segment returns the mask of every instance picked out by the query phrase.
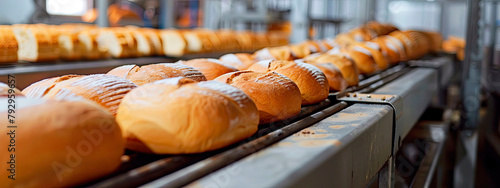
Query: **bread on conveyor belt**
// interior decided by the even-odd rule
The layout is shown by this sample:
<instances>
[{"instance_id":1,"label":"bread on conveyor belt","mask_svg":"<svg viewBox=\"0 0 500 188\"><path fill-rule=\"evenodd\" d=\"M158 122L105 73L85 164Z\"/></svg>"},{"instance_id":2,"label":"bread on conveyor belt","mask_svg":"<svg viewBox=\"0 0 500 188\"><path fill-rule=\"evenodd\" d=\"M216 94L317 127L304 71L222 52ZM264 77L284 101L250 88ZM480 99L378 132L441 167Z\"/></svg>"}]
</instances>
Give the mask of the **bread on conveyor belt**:
<instances>
[{"instance_id":1,"label":"bread on conveyor belt","mask_svg":"<svg viewBox=\"0 0 500 188\"><path fill-rule=\"evenodd\" d=\"M300 43L302 44L296 44L288 45L289 49L291 52L292 59L301 59L311 54L312 53L311 49L309 45L305 43Z\"/></svg>"},{"instance_id":2,"label":"bread on conveyor belt","mask_svg":"<svg viewBox=\"0 0 500 188\"><path fill-rule=\"evenodd\" d=\"M168 30L163 30L160 32L160 36L163 43L163 51L164 55L169 56L178 57L184 55L187 51L187 43L181 31L173 29L166 29Z\"/></svg>"},{"instance_id":3,"label":"bread on conveyor belt","mask_svg":"<svg viewBox=\"0 0 500 188\"><path fill-rule=\"evenodd\" d=\"M88 100L50 100L20 97L16 98L16 121L15 138L15 153L10 154L6 151L2 151L0 168L4 169L0 173L0 187L71 187L86 183L106 175L116 170L121 163L121 157L124 151L124 143L120 129L112 115L102 107ZM6 146L12 143L12 135L6 134L0 134L0 143ZM12 173L7 170L13 166L8 163L15 154L15 180L7 178ZM0 103L4 106L8 106L8 98L0 98ZM1 108L0 114L5 117L9 114L6 108ZM12 125L6 121L0 121L0 126L5 127Z\"/></svg>"},{"instance_id":4,"label":"bread on conveyor belt","mask_svg":"<svg viewBox=\"0 0 500 188\"><path fill-rule=\"evenodd\" d=\"M60 57L65 60L75 61L78 60L82 59L83 56L86 51L85 46L79 39L78 34L79 33L74 31L67 29L61 31L58 38L58 42L60 51Z\"/></svg>"},{"instance_id":5,"label":"bread on conveyor belt","mask_svg":"<svg viewBox=\"0 0 500 188\"><path fill-rule=\"evenodd\" d=\"M131 90L137 87L134 83L124 78L121 78L117 76L102 74L94 74L96 75L80 76L71 75L47 79L34 83L22 91L28 97L32 97L37 98L41 97L48 98L62 99L70 97L80 97L88 99L98 103L107 109L114 115L115 115L122 98Z\"/></svg>"},{"instance_id":6,"label":"bread on conveyor belt","mask_svg":"<svg viewBox=\"0 0 500 188\"><path fill-rule=\"evenodd\" d=\"M388 61L391 64L395 64L399 63L400 59L400 51L401 49L396 46L393 42L392 43L388 37L389 36L380 36L370 41L370 42L377 43L384 54L387 55Z\"/></svg>"},{"instance_id":7,"label":"bread on conveyor belt","mask_svg":"<svg viewBox=\"0 0 500 188\"><path fill-rule=\"evenodd\" d=\"M139 57L137 41L129 30L125 29L113 28L107 28L105 29L101 29L97 37L98 45L101 50L108 51L111 56L115 58Z\"/></svg>"},{"instance_id":8,"label":"bread on conveyor belt","mask_svg":"<svg viewBox=\"0 0 500 188\"><path fill-rule=\"evenodd\" d=\"M331 53L314 54L309 56L305 58L305 62L310 63L333 63L340 71L343 77L346 81L349 87L350 86L354 86L358 85L359 81L359 71L356 65L353 60L349 58L346 54L340 53L335 53L329 52Z\"/></svg>"},{"instance_id":9,"label":"bread on conveyor belt","mask_svg":"<svg viewBox=\"0 0 500 188\"><path fill-rule=\"evenodd\" d=\"M10 95L10 96L14 95L19 96L24 96L20 90L16 88L12 88L8 85L4 83L0 82L0 97L6 97Z\"/></svg>"},{"instance_id":10,"label":"bread on conveyor belt","mask_svg":"<svg viewBox=\"0 0 500 188\"><path fill-rule=\"evenodd\" d=\"M19 46L11 26L0 26L0 63L17 62L18 60L18 50Z\"/></svg>"},{"instance_id":11,"label":"bread on conveyor belt","mask_svg":"<svg viewBox=\"0 0 500 188\"><path fill-rule=\"evenodd\" d=\"M290 79L296 83L300 90L302 97L302 104L305 105L314 104L320 102L324 100L328 97L329 91L329 86L328 81L325 76L323 72L319 69L312 65L305 63L291 61L275 60L263 60L249 67L248 71L249 70L257 72L276 72L282 74Z\"/></svg>"},{"instance_id":12,"label":"bread on conveyor belt","mask_svg":"<svg viewBox=\"0 0 500 188\"><path fill-rule=\"evenodd\" d=\"M255 52L253 55L253 59L258 60L276 59L277 60L291 60L293 59L292 54L292 52L289 46L279 46L281 47L276 47L264 48Z\"/></svg>"},{"instance_id":13,"label":"bread on conveyor belt","mask_svg":"<svg viewBox=\"0 0 500 188\"><path fill-rule=\"evenodd\" d=\"M206 81L205 76L199 71L192 67L183 64L177 63L159 63L139 67L135 65L124 65L113 69L106 74L113 75L125 78L133 82L139 86L156 81L168 78L179 77L184 77L192 79L196 81Z\"/></svg>"},{"instance_id":14,"label":"bread on conveyor belt","mask_svg":"<svg viewBox=\"0 0 500 188\"><path fill-rule=\"evenodd\" d=\"M244 53L236 53L234 54L226 54L222 56L219 58L223 63L234 67L238 69L239 70L245 70L250 66L255 63L255 61L252 56L252 54Z\"/></svg>"},{"instance_id":15,"label":"bread on conveyor belt","mask_svg":"<svg viewBox=\"0 0 500 188\"><path fill-rule=\"evenodd\" d=\"M260 124L264 124L287 119L300 113L302 100L300 91L297 85L292 80L285 76L275 72L261 73L250 71L240 71L236 72L228 73L218 77L214 80L229 84L242 90L254 101L259 111L260 117Z\"/></svg>"},{"instance_id":16,"label":"bread on conveyor belt","mask_svg":"<svg viewBox=\"0 0 500 188\"><path fill-rule=\"evenodd\" d=\"M58 40L56 35L55 37L54 31L46 26L39 24L33 25L13 25L13 31L15 35L19 47L18 54L18 59L32 62L53 61L57 60L59 57L59 53Z\"/></svg>"},{"instance_id":17,"label":"bread on conveyor belt","mask_svg":"<svg viewBox=\"0 0 500 188\"><path fill-rule=\"evenodd\" d=\"M335 64L331 63L312 63L312 65L313 65L320 69L325 75L328 81L330 91L341 91L346 89L348 85L347 81L345 79L341 73L340 70Z\"/></svg>"},{"instance_id":18,"label":"bread on conveyor belt","mask_svg":"<svg viewBox=\"0 0 500 188\"><path fill-rule=\"evenodd\" d=\"M360 44L358 44L359 46L368 50L369 50L379 70L386 70L389 64L387 56L384 54L383 53L380 47L377 43L369 42L364 42Z\"/></svg>"},{"instance_id":19,"label":"bread on conveyor belt","mask_svg":"<svg viewBox=\"0 0 500 188\"><path fill-rule=\"evenodd\" d=\"M371 52L367 49L361 46L357 45L354 46L350 48L345 52L348 54L350 58L352 58L355 63L361 74L369 74L373 73L378 70L379 70L379 67L375 61Z\"/></svg>"},{"instance_id":20,"label":"bread on conveyor belt","mask_svg":"<svg viewBox=\"0 0 500 188\"><path fill-rule=\"evenodd\" d=\"M198 70L205 76L207 80L212 80L216 78L221 75L231 72L239 71L236 68L225 64L219 60L218 59L206 58L202 58L198 59L194 59L186 61L184 61L178 62L188 66L193 67Z\"/></svg>"},{"instance_id":21,"label":"bread on conveyor belt","mask_svg":"<svg viewBox=\"0 0 500 188\"><path fill-rule=\"evenodd\" d=\"M179 154L198 153L218 149L249 137L257 131L259 120L259 112L254 102L242 91L233 86L215 81L198 82L185 78L170 78L144 85L133 90L125 96L119 109L116 119L122 129L127 148L135 151L159 154Z\"/></svg>"},{"instance_id":22,"label":"bread on conveyor belt","mask_svg":"<svg viewBox=\"0 0 500 188\"><path fill-rule=\"evenodd\" d=\"M126 26L125 28L132 34L135 39L137 43L137 53L141 56L151 56L156 55L156 47L155 45L148 35L145 34L139 27L133 26Z\"/></svg>"}]
</instances>

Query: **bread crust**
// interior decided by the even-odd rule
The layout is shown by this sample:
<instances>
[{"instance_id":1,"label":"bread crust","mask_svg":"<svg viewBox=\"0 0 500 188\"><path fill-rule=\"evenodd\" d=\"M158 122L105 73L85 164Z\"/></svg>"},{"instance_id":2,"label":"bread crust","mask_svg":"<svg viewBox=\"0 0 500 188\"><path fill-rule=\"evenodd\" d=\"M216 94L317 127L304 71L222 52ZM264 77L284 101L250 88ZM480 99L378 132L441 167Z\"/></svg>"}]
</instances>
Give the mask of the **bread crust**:
<instances>
[{"instance_id":1,"label":"bread crust","mask_svg":"<svg viewBox=\"0 0 500 188\"><path fill-rule=\"evenodd\" d=\"M183 64L194 68L201 72L206 78L208 80L212 80L216 78L221 75L231 72L239 71L238 70L238 69L234 67L225 64L219 60L218 59L206 58L202 58L198 59L194 59L186 61L184 61L178 62Z\"/></svg>"}]
</instances>

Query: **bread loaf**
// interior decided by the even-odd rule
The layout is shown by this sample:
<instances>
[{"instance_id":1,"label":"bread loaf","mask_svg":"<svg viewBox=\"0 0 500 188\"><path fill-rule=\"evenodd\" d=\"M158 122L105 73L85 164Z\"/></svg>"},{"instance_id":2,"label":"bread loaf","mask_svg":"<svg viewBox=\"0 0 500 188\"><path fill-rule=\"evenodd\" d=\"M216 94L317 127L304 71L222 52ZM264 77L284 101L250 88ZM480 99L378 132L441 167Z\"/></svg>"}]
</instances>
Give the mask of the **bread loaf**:
<instances>
[{"instance_id":1,"label":"bread loaf","mask_svg":"<svg viewBox=\"0 0 500 188\"><path fill-rule=\"evenodd\" d=\"M273 71L281 74L289 78L296 83L300 90L302 97L302 105L306 105L313 104L320 102L324 100L328 97L329 91L329 86L328 81L323 73L317 68L312 65L305 63L290 61L274 60L272 61L266 60L257 63L251 66L248 70L259 72L271 72Z\"/></svg>"},{"instance_id":2,"label":"bread loaf","mask_svg":"<svg viewBox=\"0 0 500 188\"><path fill-rule=\"evenodd\" d=\"M137 41L134 37L130 31L122 29L101 29L97 37L98 44L102 51L108 51L110 55L116 58L138 57L139 55Z\"/></svg>"},{"instance_id":3,"label":"bread loaf","mask_svg":"<svg viewBox=\"0 0 500 188\"><path fill-rule=\"evenodd\" d=\"M177 154L198 153L218 149L249 137L257 131L259 120L258 110L253 101L242 91L232 86L215 81L200 82L194 83L185 78L170 78L145 85L133 90L125 96L119 109L116 119L123 131L127 149L148 153L163 154Z\"/></svg>"},{"instance_id":4,"label":"bread loaf","mask_svg":"<svg viewBox=\"0 0 500 188\"><path fill-rule=\"evenodd\" d=\"M139 86L156 81L168 78L179 77L184 77L192 79L196 81L206 81L205 76L199 71L192 67L183 64L177 63L161 63L155 64L147 65L140 67L133 65L126 65L118 67L108 72L107 74L122 77L127 79Z\"/></svg>"},{"instance_id":5,"label":"bread loaf","mask_svg":"<svg viewBox=\"0 0 500 188\"><path fill-rule=\"evenodd\" d=\"M10 95L10 96L14 95L19 96L24 96L20 90L16 88L10 88L7 84L0 82L0 97L6 97Z\"/></svg>"},{"instance_id":6,"label":"bread loaf","mask_svg":"<svg viewBox=\"0 0 500 188\"><path fill-rule=\"evenodd\" d=\"M12 30L12 27L8 26L0 26L0 63L11 62L17 62L18 60L18 50L19 48L18 43L14 34Z\"/></svg>"},{"instance_id":7,"label":"bread loaf","mask_svg":"<svg viewBox=\"0 0 500 188\"><path fill-rule=\"evenodd\" d=\"M348 54L350 58L352 58L358 68L360 73L363 74L371 74L378 70L379 70L379 68L372 55L370 51L367 49L360 46L353 46L353 47L347 50L347 54Z\"/></svg>"},{"instance_id":8,"label":"bread loaf","mask_svg":"<svg viewBox=\"0 0 500 188\"><path fill-rule=\"evenodd\" d=\"M388 61L390 64L394 64L399 63L400 57L399 53L399 49L392 43L391 43L387 37L388 36L382 36L374 39L370 42L376 43L378 44L381 50L384 54L386 54Z\"/></svg>"},{"instance_id":9,"label":"bread loaf","mask_svg":"<svg viewBox=\"0 0 500 188\"><path fill-rule=\"evenodd\" d=\"M82 31L78 33L78 38L80 42L83 46L84 48L83 57L88 60L94 60L108 57L109 55L107 49L99 49L97 38L99 31L98 29L88 29Z\"/></svg>"},{"instance_id":10,"label":"bread loaf","mask_svg":"<svg viewBox=\"0 0 500 188\"><path fill-rule=\"evenodd\" d=\"M291 60L293 59L290 47L286 46L282 46L280 47L264 48L255 52L253 55L253 59L258 60L266 60L270 59L281 60Z\"/></svg>"},{"instance_id":11,"label":"bread loaf","mask_svg":"<svg viewBox=\"0 0 500 188\"><path fill-rule=\"evenodd\" d=\"M205 76L207 80L212 80L219 76L227 73L232 72L238 71L236 68L228 65L225 65L224 63L217 59L205 58L207 59L194 59L186 61L184 61L178 62L188 66L193 67L199 71Z\"/></svg>"},{"instance_id":12,"label":"bread loaf","mask_svg":"<svg viewBox=\"0 0 500 188\"><path fill-rule=\"evenodd\" d=\"M85 100L81 101L68 101L48 100L19 97L16 103L16 129L10 129L6 127L12 125L5 119L0 121L0 130L5 133L0 135L0 144L7 146L12 143L13 136L15 136L15 153L4 152L0 153L0 168L4 169L0 173L0 187L73 187L106 175L116 170L121 163L121 159L124 149L124 144L121 131L113 116L103 108L93 102ZM8 98L0 98L0 104L4 106L8 104ZM1 108L0 113L3 117L7 117L7 108ZM15 173L15 180L7 179L11 173ZM16 134L4 134L14 130ZM10 172L6 169L15 169L15 172ZM14 164L8 163L14 159ZM15 154L15 159L10 156Z\"/></svg>"},{"instance_id":13,"label":"bread loaf","mask_svg":"<svg viewBox=\"0 0 500 188\"><path fill-rule=\"evenodd\" d=\"M176 30L172 29L168 29L166 30L162 30L160 33L161 40L163 41L163 53L168 56L178 57L181 56L187 52L187 44L185 39L181 32L181 31Z\"/></svg>"},{"instance_id":14,"label":"bread loaf","mask_svg":"<svg viewBox=\"0 0 500 188\"><path fill-rule=\"evenodd\" d=\"M341 91L346 89L348 85L347 81L344 78L341 73L339 68L332 63L315 63L311 65L313 65L320 69L325 75L328 81L329 85L329 90L332 91Z\"/></svg>"},{"instance_id":15,"label":"bread loaf","mask_svg":"<svg viewBox=\"0 0 500 188\"><path fill-rule=\"evenodd\" d=\"M58 41L60 51L60 55L62 59L67 60L74 61L82 59L84 55L85 51L85 47L83 43L81 43L78 37L78 33L70 30L64 30L59 34Z\"/></svg>"},{"instance_id":16,"label":"bread loaf","mask_svg":"<svg viewBox=\"0 0 500 188\"><path fill-rule=\"evenodd\" d=\"M244 70L248 68L250 66L255 63L255 61L252 56L251 54L243 53L238 53L234 54L227 54L220 57L220 59L223 63L234 67L238 69L239 70Z\"/></svg>"},{"instance_id":17,"label":"bread loaf","mask_svg":"<svg viewBox=\"0 0 500 188\"><path fill-rule=\"evenodd\" d=\"M156 47L152 40L146 34L142 32L140 28L135 26L127 26L126 28L132 35L136 41L137 45L137 52L139 56L150 56L155 55L156 51Z\"/></svg>"},{"instance_id":18,"label":"bread loaf","mask_svg":"<svg viewBox=\"0 0 500 188\"><path fill-rule=\"evenodd\" d=\"M93 101L108 109L111 114L115 115L122 98L131 90L137 87L134 83L126 79L111 75L101 74L95 74L97 75L81 76L73 76L73 75L43 80L33 84L26 88L23 92L27 97L39 97L61 99L72 97L82 97Z\"/></svg>"},{"instance_id":19,"label":"bread loaf","mask_svg":"<svg viewBox=\"0 0 500 188\"><path fill-rule=\"evenodd\" d=\"M18 59L28 61L34 62L51 61L56 61L59 57L59 49L58 44L57 37L54 38L51 30L49 30L45 27L40 25L13 25L13 31L19 46L18 55Z\"/></svg>"},{"instance_id":20,"label":"bread loaf","mask_svg":"<svg viewBox=\"0 0 500 188\"><path fill-rule=\"evenodd\" d=\"M369 42L365 42L363 43L358 45L370 51L371 54L375 63L377 64L377 68L380 70L386 70L389 64L387 55L383 53L380 47L377 43Z\"/></svg>"},{"instance_id":21,"label":"bread loaf","mask_svg":"<svg viewBox=\"0 0 500 188\"><path fill-rule=\"evenodd\" d=\"M344 54L340 53L326 53L315 55L308 56L306 59L306 62L311 63L333 63L340 71L343 77L346 81L349 87L350 86L354 86L358 85L359 81L359 71L354 61Z\"/></svg>"},{"instance_id":22,"label":"bread loaf","mask_svg":"<svg viewBox=\"0 0 500 188\"><path fill-rule=\"evenodd\" d=\"M259 111L260 117L260 124L264 124L287 119L300 113L302 100L300 91L297 85L290 79L276 72L260 73L249 71L239 71L237 72L227 73L214 80L229 84L240 89L248 95L255 103Z\"/></svg>"}]
</instances>

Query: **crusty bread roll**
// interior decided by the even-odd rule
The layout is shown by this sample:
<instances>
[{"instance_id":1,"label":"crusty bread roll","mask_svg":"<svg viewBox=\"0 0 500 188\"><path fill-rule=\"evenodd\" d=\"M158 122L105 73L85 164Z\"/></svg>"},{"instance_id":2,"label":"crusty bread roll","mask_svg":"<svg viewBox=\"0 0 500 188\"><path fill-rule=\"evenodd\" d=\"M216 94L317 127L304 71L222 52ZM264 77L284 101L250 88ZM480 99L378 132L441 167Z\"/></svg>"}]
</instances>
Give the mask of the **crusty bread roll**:
<instances>
[{"instance_id":1,"label":"crusty bread roll","mask_svg":"<svg viewBox=\"0 0 500 188\"><path fill-rule=\"evenodd\" d=\"M315 64L322 63L333 63L340 71L343 77L346 81L349 87L350 86L354 86L358 85L359 81L359 71L356 65L352 59L345 54L339 53L333 53L329 52L331 53L326 53L314 55L309 56L305 59L307 63L311 63Z\"/></svg>"},{"instance_id":2,"label":"crusty bread roll","mask_svg":"<svg viewBox=\"0 0 500 188\"><path fill-rule=\"evenodd\" d=\"M242 91L230 85L215 81L199 82L193 83L186 78L170 78L148 84L133 90L125 96L119 109L116 119L122 129L126 142L126 148L133 150L146 153L165 154L177 154L198 153L218 149L249 137L258 130L259 114L254 102Z\"/></svg>"},{"instance_id":3,"label":"crusty bread roll","mask_svg":"<svg viewBox=\"0 0 500 188\"><path fill-rule=\"evenodd\" d=\"M198 81L206 81L205 76L199 71L192 67L183 64L177 63L161 63L157 64L146 65L141 67L134 65L127 65L121 66L111 70L106 74L122 77L127 79L133 82L139 86L156 81L168 78L179 77L184 77Z\"/></svg>"},{"instance_id":4,"label":"crusty bread roll","mask_svg":"<svg viewBox=\"0 0 500 188\"><path fill-rule=\"evenodd\" d=\"M28 97L38 97L42 96L45 98L49 98L62 99L70 97L82 97L96 102L109 110L111 114L115 115L122 98L131 90L137 87L134 83L124 78L121 78L117 76L102 74L94 74L96 75L80 76L64 76L57 78L48 79L37 82L31 85L22 92Z\"/></svg>"},{"instance_id":5,"label":"crusty bread roll","mask_svg":"<svg viewBox=\"0 0 500 188\"><path fill-rule=\"evenodd\" d=\"M363 74L369 74L373 73L378 70L378 66L373 57L370 51L367 49L358 45L356 45L346 51L350 58L352 58L358 68L360 73Z\"/></svg>"},{"instance_id":6,"label":"crusty bread roll","mask_svg":"<svg viewBox=\"0 0 500 188\"><path fill-rule=\"evenodd\" d=\"M399 48L397 48L394 44L389 41L388 36L380 36L370 41L378 44L382 52L387 55L388 62L391 64L395 64L399 62L400 59Z\"/></svg>"},{"instance_id":7,"label":"crusty bread roll","mask_svg":"<svg viewBox=\"0 0 500 188\"><path fill-rule=\"evenodd\" d=\"M361 44L358 45L370 51L375 63L376 63L379 70L386 70L389 64L387 55L383 54L383 53L380 47L377 43L369 42L365 42Z\"/></svg>"},{"instance_id":8,"label":"crusty bread roll","mask_svg":"<svg viewBox=\"0 0 500 188\"><path fill-rule=\"evenodd\" d=\"M8 26L0 26L0 42L1 40L0 44L0 63L11 62L17 62L18 60L18 51L19 47L16 38L12 29L12 27Z\"/></svg>"},{"instance_id":9,"label":"crusty bread roll","mask_svg":"<svg viewBox=\"0 0 500 188\"><path fill-rule=\"evenodd\" d=\"M108 51L110 55L116 58L120 58L135 57L139 56L137 45L137 41L129 30L123 29L101 29L97 37L98 44L100 48L104 51Z\"/></svg>"},{"instance_id":10,"label":"crusty bread roll","mask_svg":"<svg viewBox=\"0 0 500 188\"><path fill-rule=\"evenodd\" d=\"M261 73L250 71L239 71L237 72L227 73L214 80L229 84L242 90L254 101L259 111L260 117L260 124L264 124L287 119L300 113L302 97L298 86L290 79L285 76L275 72Z\"/></svg>"},{"instance_id":11,"label":"crusty bread roll","mask_svg":"<svg viewBox=\"0 0 500 188\"><path fill-rule=\"evenodd\" d=\"M288 46L291 53L292 59L301 59L311 54L311 49L309 45L310 44L303 43L302 44L298 44L290 45Z\"/></svg>"},{"instance_id":12,"label":"crusty bread roll","mask_svg":"<svg viewBox=\"0 0 500 188\"><path fill-rule=\"evenodd\" d=\"M207 80L212 80L216 78L221 75L231 72L239 71L236 68L228 65L225 65L224 63L217 59L207 58L201 58L199 59L194 59L186 61L182 61L178 63L180 63L193 67L198 70L205 76Z\"/></svg>"},{"instance_id":13,"label":"crusty bread roll","mask_svg":"<svg viewBox=\"0 0 500 188\"><path fill-rule=\"evenodd\" d=\"M430 40L430 51L434 52L438 52L442 47L443 39L440 33L438 32L426 31L421 32L426 35L427 35Z\"/></svg>"},{"instance_id":14,"label":"crusty bread roll","mask_svg":"<svg viewBox=\"0 0 500 188\"><path fill-rule=\"evenodd\" d=\"M7 84L0 82L0 97L6 97L10 95L23 96L24 96L22 92L18 89L16 88L12 88L12 91L11 89Z\"/></svg>"},{"instance_id":15,"label":"crusty bread roll","mask_svg":"<svg viewBox=\"0 0 500 188\"><path fill-rule=\"evenodd\" d=\"M291 61L275 60L271 61L265 60L254 64L255 65L250 66L248 70L259 72L271 72L273 71L282 74L290 79L296 83L300 90L302 97L302 105L306 105L313 104L320 102L327 98L329 93L329 86L328 81L323 73L319 69L312 65L305 63Z\"/></svg>"},{"instance_id":16,"label":"crusty bread roll","mask_svg":"<svg viewBox=\"0 0 500 188\"><path fill-rule=\"evenodd\" d=\"M3 151L0 157L0 168L4 169L0 173L0 187L70 187L85 183L106 175L116 170L121 163L121 157L124 151L124 144L121 131L113 116L102 107L88 100L48 100L19 97L16 103L16 129L10 129L15 131L15 153ZM11 154L15 156L15 180L8 179L10 172L5 169L10 169ZM10 134L0 134L0 144L7 146L12 143ZM9 132L8 126L12 125L4 118L0 123L2 131ZM0 104L7 106L8 98L0 98ZM7 108L1 108L0 115L7 117Z\"/></svg>"},{"instance_id":17,"label":"crusty bread roll","mask_svg":"<svg viewBox=\"0 0 500 188\"><path fill-rule=\"evenodd\" d=\"M64 76L49 78L36 82L32 84L25 88L22 92L26 97L33 98L41 98L47 93L57 84L63 81L78 77L82 77L78 75L64 75Z\"/></svg>"},{"instance_id":18,"label":"crusty bread roll","mask_svg":"<svg viewBox=\"0 0 500 188\"><path fill-rule=\"evenodd\" d=\"M240 32L236 32L236 40L237 38L238 46L243 50L250 50L255 49L253 39L253 33L249 31L238 31Z\"/></svg>"},{"instance_id":19,"label":"crusty bread roll","mask_svg":"<svg viewBox=\"0 0 500 188\"><path fill-rule=\"evenodd\" d=\"M59 50L57 38L52 37L54 36L51 30L43 26L39 25L13 25L13 31L19 46L18 55L18 59L28 61L34 62L51 61L56 61L59 57Z\"/></svg>"},{"instance_id":20,"label":"crusty bread roll","mask_svg":"<svg viewBox=\"0 0 500 188\"><path fill-rule=\"evenodd\" d=\"M245 53L236 53L234 54L227 54L220 57L220 59L223 63L234 67L238 69L239 70L245 70L250 66L255 63L255 61L252 56L251 54Z\"/></svg>"},{"instance_id":21,"label":"crusty bread roll","mask_svg":"<svg viewBox=\"0 0 500 188\"><path fill-rule=\"evenodd\" d=\"M328 81L330 91L341 91L346 89L348 85L347 82L342 75L339 68L334 64L332 63L315 63L311 64L313 65L320 69L325 75Z\"/></svg>"},{"instance_id":22,"label":"crusty bread roll","mask_svg":"<svg viewBox=\"0 0 500 188\"><path fill-rule=\"evenodd\" d=\"M162 30L160 33L160 37L163 42L163 53L168 56L178 57L184 55L187 51L187 43L181 31L173 29L168 29L166 30Z\"/></svg>"},{"instance_id":23,"label":"crusty bread roll","mask_svg":"<svg viewBox=\"0 0 500 188\"><path fill-rule=\"evenodd\" d=\"M100 30L98 29L88 29L82 31L78 33L78 38L80 42L84 47L83 57L88 60L94 60L103 58L107 58L109 55L107 49L100 49L98 45L97 38L98 35Z\"/></svg>"},{"instance_id":24,"label":"crusty bread roll","mask_svg":"<svg viewBox=\"0 0 500 188\"><path fill-rule=\"evenodd\" d=\"M277 60L293 60L291 48L287 46L282 46L278 47L264 48L253 53L253 59L260 60L274 59Z\"/></svg>"}]
</instances>

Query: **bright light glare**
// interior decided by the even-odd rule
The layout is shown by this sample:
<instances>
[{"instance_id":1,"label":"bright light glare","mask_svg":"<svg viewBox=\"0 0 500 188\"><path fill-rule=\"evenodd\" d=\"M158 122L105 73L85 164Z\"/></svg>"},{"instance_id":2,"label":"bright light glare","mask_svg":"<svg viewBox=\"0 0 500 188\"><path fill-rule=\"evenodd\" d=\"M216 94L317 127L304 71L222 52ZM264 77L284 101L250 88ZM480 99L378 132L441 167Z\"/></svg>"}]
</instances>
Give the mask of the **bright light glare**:
<instances>
[{"instance_id":1,"label":"bright light glare","mask_svg":"<svg viewBox=\"0 0 500 188\"><path fill-rule=\"evenodd\" d=\"M80 16L84 14L87 10L87 0L47 0L46 3L47 12L50 14L55 15L63 15L76 16Z\"/></svg>"}]
</instances>

